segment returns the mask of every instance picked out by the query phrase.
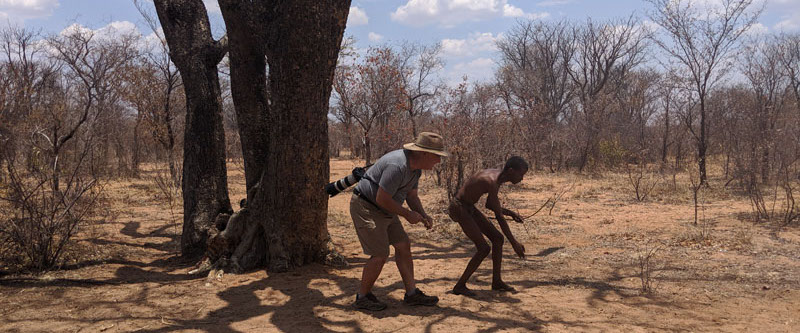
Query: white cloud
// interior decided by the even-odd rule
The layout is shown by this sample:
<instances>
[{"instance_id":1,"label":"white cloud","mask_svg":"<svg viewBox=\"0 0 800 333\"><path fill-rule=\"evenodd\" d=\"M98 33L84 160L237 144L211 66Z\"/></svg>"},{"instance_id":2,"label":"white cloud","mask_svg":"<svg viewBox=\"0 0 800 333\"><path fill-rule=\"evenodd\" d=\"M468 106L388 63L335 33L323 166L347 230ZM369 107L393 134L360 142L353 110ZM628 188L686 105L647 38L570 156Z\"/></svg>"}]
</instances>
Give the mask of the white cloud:
<instances>
[{"instance_id":1,"label":"white cloud","mask_svg":"<svg viewBox=\"0 0 800 333\"><path fill-rule=\"evenodd\" d=\"M353 26L364 25L368 24L368 16L364 10L357 7L350 7L348 18L347 26Z\"/></svg>"},{"instance_id":2,"label":"white cloud","mask_svg":"<svg viewBox=\"0 0 800 333\"><path fill-rule=\"evenodd\" d=\"M724 4L727 0L688 0L688 2L691 6L704 12L713 11L720 11L724 10ZM760 8L768 1L772 2L775 0L753 0L753 2L748 6L748 10L754 10ZM798 1L796 0L790 0L793 1Z\"/></svg>"},{"instance_id":3,"label":"white cloud","mask_svg":"<svg viewBox=\"0 0 800 333\"><path fill-rule=\"evenodd\" d=\"M115 21L95 31L99 37L107 38L111 39L117 36L126 35L141 35L136 25L129 21Z\"/></svg>"},{"instance_id":4,"label":"white cloud","mask_svg":"<svg viewBox=\"0 0 800 333\"><path fill-rule=\"evenodd\" d=\"M134 23L127 21L114 21L103 27L96 29L92 29L84 26L78 23L74 23L61 31L60 35L64 36L75 33L92 34L96 38L100 40L109 40L117 38L127 35L134 35L141 36L141 34Z\"/></svg>"},{"instance_id":5,"label":"white cloud","mask_svg":"<svg viewBox=\"0 0 800 333\"><path fill-rule=\"evenodd\" d=\"M73 23L73 24L63 29L59 34L59 35L64 36L70 35L75 33L79 33L83 34L91 32L92 30L78 23Z\"/></svg>"},{"instance_id":6,"label":"white cloud","mask_svg":"<svg viewBox=\"0 0 800 333\"><path fill-rule=\"evenodd\" d=\"M794 17L788 18L783 20L779 22L774 26L775 30L787 32L795 31L800 30L800 17Z\"/></svg>"},{"instance_id":7,"label":"white cloud","mask_svg":"<svg viewBox=\"0 0 800 333\"><path fill-rule=\"evenodd\" d=\"M508 0L408 0L406 4L397 8L391 15L392 20L405 24L415 26L424 26L434 24L438 24L445 27L452 27L461 23L488 20L503 17L524 17L534 19L546 17L548 13L526 13L521 9L508 3Z\"/></svg>"},{"instance_id":8,"label":"white cloud","mask_svg":"<svg viewBox=\"0 0 800 333\"><path fill-rule=\"evenodd\" d=\"M140 32L138 28L134 23L127 21L114 21L98 29L94 29L75 23L62 30L58 35L65 36L77 33L91 35L94 41L108 41L117 40L124 36L135 36L140 37L136 46L141 50L144 50L159 46L160 40L155 33L145 36ZM163 34L163 30L159 27L159 33Z\"/></svg>"},{"instance_id":9,"label":"white cloud","mask_svg":"<svg viewBox=\"0 0 800 333\"><path fill-rule=\"evenodd\" d=\"M496 64L491 58L478 58L471 61L459 63L454 65L448 76L450 83L460 82L464 76L468 77L470 81L485 81L489 80L493 77Z\"/></svg>"},{"instance_id":10,"label":"white cloud","mask_svg":"<svg viewBox=\"0 0 800 333\"><path fill-rule=\"evenodd\" d=\"M372 32L371 31L368 35L368 39L373 42L378 42L382 40L383 38L383 36L379 34Z\"/></svg>"},{"instance_id":11,"label":"white cloud","mask_svg":"<svg viewBox=\"0 0 800 333\"><path fill-rule=\"evenodd\" d=\"M11 17L19 19L24 19L46 17L52 15L54 9L59 6L59 0L0 0L0 18L4 17L7 18Z\"/></svg>"},{"instance_id":12,"label":"white cloud","mask_svg":"<svg viewBox=\"0 0 800 333\"><path fill-rule=\"evenodd\" d=\"M800 2L793 3L789 4L787 1L787 4L780 8L781 13L787 13L780 16L780 21L773 26L774 30L786 32L794 32L800 30Z\"/></svg>"},{"instance_id":13,"label":"white cloud","mask_svg":"<svg viewBox=\"0 0 800 333\"><path fill-rule=\"evenodd\" d=\"M521 17L525 15L524 11L523 10L519 8L509 4L505 4L503 8L503 16L510 17Z\"/></svg>"},{"instance_id":14,"label":"white cloud","mask_svg":"<svg viewBox=\"0 0 800 333\"><path fill-rule=\"evenodd\" d=\"M153 50L151 49L156 49L160 48L162 44L163 28L159 27L158 29L158 33L152 32L148 35L143 37L143 39L141 42L143 48Z\"/></svg>"},{"instance_id":15,"label":"white cloud","mask_svg":"<svg viewBox=\"0 0 800 333\"><path fill-rule=\"evenodd\" d=\"M800 31L800 1L796 0L771 0L768 7L765 15L772 14L779 17L779 22L772 26L774 31L783 32L795 32Z\"/></svg>"},{"instance_id":16,"label":"white cloud","mask_svg":"<svg viewBox=\"0 0 800 333\"><path fill-rule=\"evenodd\" d=\"M756 36L764 35L768 33L769 33L769 28L764 25L760 23L755 23L745 32L747 35Z\"/></svg>"},{"instance_id":17,"label":"white cloud","mask_svg":"<svg viewBox=\"0 0 800 333\"><path fill-rule=\"evenodd\" d=\"M637 24L636 29L637 33L652 34L659 34L663 32L663 28L657 23L651 20L644 20Z\"/></svg>"},{"instance_id":18,"label":"white cloud","mask_svg":"<svg viewBox=\"0 0 800 333\"><path fill-rule=\"evenodd\" d=\"M444 39L441 41L442 47L442 52L444 56L457 57L463 57L474 56L478 53L488 51L493 51L497 50L496 41L501 35L496 36L491 33L473 33L469 35L468 39Z\"/></svg>"}]
</instances>

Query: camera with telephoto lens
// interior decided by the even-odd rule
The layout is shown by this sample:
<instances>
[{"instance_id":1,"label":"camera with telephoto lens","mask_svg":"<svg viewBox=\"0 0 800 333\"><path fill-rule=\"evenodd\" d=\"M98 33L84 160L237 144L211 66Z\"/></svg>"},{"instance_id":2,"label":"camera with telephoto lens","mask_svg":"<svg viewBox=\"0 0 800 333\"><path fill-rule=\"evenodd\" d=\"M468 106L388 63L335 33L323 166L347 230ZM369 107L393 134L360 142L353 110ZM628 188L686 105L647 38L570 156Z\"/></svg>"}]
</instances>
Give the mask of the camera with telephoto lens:
<instances>
[{"instance_id":1,"label":"camera with telephoto lens","mask_svg":"<svg viewBox=\"0 0 800 333\"><path fill-rule=\"evenodd\" d=\"M367 169L362 167L357 167L353 169L352 173L343 178L336 181L330 183L325 186L325 190L329 197L333 197L351 186L357 183L364 175Z\"/></svg>"}]
</instances>

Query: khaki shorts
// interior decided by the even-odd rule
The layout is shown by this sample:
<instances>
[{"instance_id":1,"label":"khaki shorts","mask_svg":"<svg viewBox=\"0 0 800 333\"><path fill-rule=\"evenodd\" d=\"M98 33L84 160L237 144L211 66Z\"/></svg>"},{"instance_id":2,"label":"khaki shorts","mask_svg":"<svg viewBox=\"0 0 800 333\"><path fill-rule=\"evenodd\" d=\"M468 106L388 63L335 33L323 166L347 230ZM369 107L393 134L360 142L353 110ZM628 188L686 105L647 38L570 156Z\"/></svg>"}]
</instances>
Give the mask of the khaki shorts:
<instances>
[{"instance_id":1,"label":"khaki shorts","mask_svg":"<svg viewBox=\"0 0 800 333\"><path fill-rule=\"evenodd\" d=\"M389 256L389 245L410 241L397 215L390 214L378 209L377 207L354 194L351 199L350 204L350 213L353 220L357 235L365 254L372 256L385 258Z\"/></svg>"}]
</instances>

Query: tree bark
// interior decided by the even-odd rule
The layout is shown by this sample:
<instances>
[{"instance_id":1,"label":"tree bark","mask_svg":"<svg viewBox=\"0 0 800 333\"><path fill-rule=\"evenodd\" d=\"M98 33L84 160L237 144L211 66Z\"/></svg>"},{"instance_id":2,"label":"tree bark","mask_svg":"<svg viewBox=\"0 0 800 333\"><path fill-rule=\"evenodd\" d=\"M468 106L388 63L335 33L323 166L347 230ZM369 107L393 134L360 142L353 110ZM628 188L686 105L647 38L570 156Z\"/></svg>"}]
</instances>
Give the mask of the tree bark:
<instances>
[{"instance_id":1,"label":"tree bark","mask_svg":"<svg viewBox=\"0 0 800 333\"><path fill-rule=\"evenodd\" d=\"M195 256L205 252L209 232L213 227L218 215L222 213L231 214L232 210L227 193L227 179L225 161L225 141L222 123L222 102L217 67L225 53L225 46L212 38L207 13L202 0L154 0L156 10L170 48L170 57L180 72L183 79L187 106L184 140L184 156L182 185L184 204L184 222L181 243L181 251L184 256Z\"/></svg>"},{"instance_id":2,"label":"tree bark","mask_svg":"<svg viewBox=\"0 0 800 333\"><path fill-rule=\"evenodd\" d=\"M265 36L270 22L274 21L275 11L268 11L264 1L246 2L235 0L219 0L220 6L226 26L229 43L229 52L231 75L231 92L235 107L245 169L246 187L250 189L257 184L270 157L269 144L269 119L270 111L267 75L266 46Z\"/></svg>"},{"instance_id":3,"label":"tree bark","mask_svg":"<svg viewBox=\"0 0 800 333\"><path fill-rule=\"evenodd\" d=\"M226 221L218 221L221 231L211 241L207 261L196 272L206 269L239 271L265 265L269 271L280 272L311 262L345 264L344 260L333 248L327 228L327 198L323 189L329 177L328 105L336 63L351 1L328 0L258 1L243 3L231 0L221 0L220 5L229 33L233 101L236 108L244 158L248 190L246 205Z\"/></svg>"},{"instance_id":4,"label":"tree bark","mask_svg":"<svg viewBox=\"0 0 800 333\"><path fill-rule=\"evenodd\" d=\"M267 39L271 106L270 161L261 179L260 195L256 194L252 207L254 215L268 217L260 221L266 232L269 247L268 266L269 271L284 271L292 267L315 261L344 261L333 251L327 227L327 196L322 190L329 180L329 163L327 115L334 71L351 1L331 0L296 0L279 2L275 7L282 12L276 16Z\"/></svg>"}]
</instances>

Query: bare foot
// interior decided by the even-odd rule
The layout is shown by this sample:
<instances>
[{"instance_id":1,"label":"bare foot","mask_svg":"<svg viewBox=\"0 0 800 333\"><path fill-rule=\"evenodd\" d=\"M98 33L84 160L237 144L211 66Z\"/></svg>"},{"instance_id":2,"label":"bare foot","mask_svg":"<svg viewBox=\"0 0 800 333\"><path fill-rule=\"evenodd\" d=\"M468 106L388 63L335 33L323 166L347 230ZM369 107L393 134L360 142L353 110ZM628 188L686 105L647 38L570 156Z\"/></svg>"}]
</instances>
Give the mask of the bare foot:
<instances>
[{"instance_id":1,"label":"bare foot","mask_svg":"<svg viewBox=\"0 0 800 333\"><path fill-rule=\"evenodd\" d=\"M507 291L511 292L515 291L515 289L504 282L500 281L501 282L493 282L492 285L492 290L501 291Z\"/></svg>"},{"instance_id":2,"label":"bare foot","mask_svg":"<svg viewBox=\"0 0 800 333\"><path fill-rule=\"evenodd\" d=\"M461 295L465 296L472 297L476 296L476 294L465 286L457 286L452 289L453 294L457 295Z\"/></svg>"}]
</instances>

